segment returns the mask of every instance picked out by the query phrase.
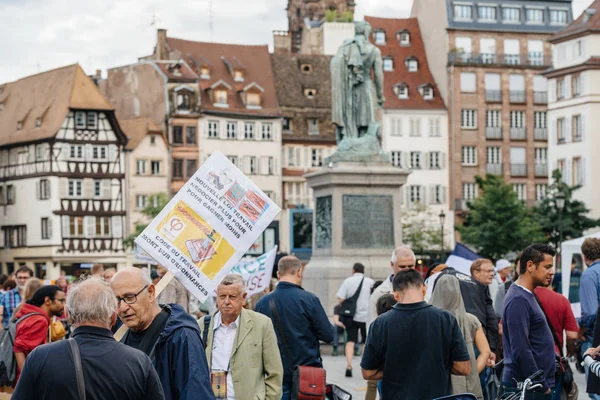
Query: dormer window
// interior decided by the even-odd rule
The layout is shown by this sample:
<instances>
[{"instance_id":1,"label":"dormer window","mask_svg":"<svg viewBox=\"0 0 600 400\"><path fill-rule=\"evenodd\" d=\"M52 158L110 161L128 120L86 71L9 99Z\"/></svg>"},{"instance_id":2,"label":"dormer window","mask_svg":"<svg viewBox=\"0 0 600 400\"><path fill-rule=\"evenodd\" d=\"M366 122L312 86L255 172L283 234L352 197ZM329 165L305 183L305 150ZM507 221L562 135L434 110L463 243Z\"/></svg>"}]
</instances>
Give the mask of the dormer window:
<instances>
[{"instance_id":1,"label":"dormer window","mask_svg":"<svg viewBox=\"0 0 600 400\"><path fill-rule=\"evenodd\" d=\"M381 30L377 30L375 31L374 32L374 41L376 45L384 45L386 44L386 40L385 31Z\"/></svg>"},{"instance_id":2,"label":"dormer window","mask_svg":"<svg viewBox=\"0 0 600 400\"><path fill-rule=\"evenodd\" d=\"M248 108L255 107L260 107L261 105L261 94L259 93L247 93L246 96L246 104Z\"/></svg>"},{"instance_id":3,"label":"dormer window","mask_svg":"<svg viewBox=\"0 0 600 400\"><path fill-rule=\"evenodd\" d=\"M264 90L261 86L254 82L252 82L243 89L242 99L245 100L245 104L247 109L262 109L262 94Z\"/></svg>"},{"instance_id":4,"label":"dormer window","mask_svg":"<svg viewBox=\"0 0 600 400\"><path fill-rule=\"evenodd\" d=\"M405 61L406 69L407 67L408 72L417 72L418 70L418 62L416 58L412 57L411 58L407 58Z\"/></svg>"},{"instance_id":5,"label":"dormer window","mask_svg":"<svg viewBox=\"0 0 600 400\"><path fill-rule=\"evenodd\" d=\"M36 127L41 127L42 123L42 118L40 117L36 119Z\"/></svg>"},{"instance_id":6,"label":"dormer window","mask_svg":"<svg viewBox=\"0 0 600 400\"><path fill-rule=\"evenodd\" d=\"M391 57L384 57L383 60L383 70L386 72L392 72L393 70L393 58Z\"/></svg>"},{"instance_id":7,"label":"dormer window","mask_svg":"<svg viewBox=\"0 0 600 400\"><path fill-rule=\"evenodd\" d=\"M433 100L434 95L432 86L428 84L424 85L422 85L419 89L420 92L423 97L424 100Z\"/></svg>"},{"instance_id":8,"label":"dormer window","mask_svg":"<svg viewBox=\"0 0 600 400\"><path fill-rule=\"evenodd\" d=\"M200 78L203 79L210 79L210 68L207 66L202 66L200 69Z\"/></svg>"},{"instance_id":9,"label":"dormer window","mask_svg":"<svg viewBox=\"0 0 600 400\"><path fill-rule=\"evenodd\" d=\"M402 46L406 46L410 45L410 33L406 30L399 32L398 35L399 44Z\"/></svg>"},{"instance_id":10,"label":"dormer window","mask_svg":"<svg viewBox=\"0 0 600 400\"><path fill-rule=\"evenodd\" d=\"M311 73L313 70L313 68L311 64L302 64L300 68L303 73Z\"/></svg>"},{"instance_id":11,"label":"dormer window","mask_svg":"<svg viewBox=\"0 0 600 400\"><path fill-rule=\"evenodd\" d=\"M95 112L87 112L87 128L90 129L97 129L98 125L97 122L97 113Z\"/></svg>"},{"instance_id":12,"label":"dormer window","mask_svg":"<svg viewBox=\"0 0 600 400\"><path fill-rule=\"evenodd\" d=\"M313 99L316 95L317 92L316 89L304 89L304 93L307 99Z\"/></svg>"},{"instance_id":13,"label":"dormer window","mask_svg":"<svg viewBox=\"0 0 600 400\"><path fill-rule=\"evenodd\" d=\"M399 99L407 99L409 98L408 91L408 85L404 83L402 83L394 85L393 90L396 95Z\"/></svg>"},{"instance_id":14,"label":"dormer window","mask_svg":"<svg viewBox=\"0 0 600 400\"><path fill-rule=\"evenodd\" d=\"M238 69L239 70L234 70L234 81L239 82L243 82L244 80L244 75L243 71Z\"/></svg>"},{"instance_id":15,"label":"dormer window","mask_svg":"<svg viewBox=\"0 0 600 400\"><path fill-rule=\"evenodd\" d=\"M177 63L173 63L168 66L169 73L170 71L172 75L178 77L182 75L180 69L181 69L181 65Z\"/></svg>"},{"instance_id":16,"label":"dormer window","mask_svg":"<svg viewBox=\"0 0 600 400\"><path fill-rule=\"evenodd\" d=\"M183 93L178 93L176 96L176 101L177 111L189 111L190 109L190 97L188 93L186 92L181 92Z\"/></svg>"},{"instance_id":17,"label":"dormer window","mask_svg":"<svg viewBox=\"0 0 600 400\"><path fill-rule=\"evenodd\" d=\"M79 129L85 129L86 127L86 117L85 112L79 111L78 110L75 114L75 127Z\"/></svg>"},{"instance_id":18,"label":"dormer window","mask_svg":"<svg viewBox=\"0 0 600 400\"><path fill-rule=\"evenodd\" d=\"M212 85L210 89L211 89L212 99L214 107L220 107L225 108L229 107L228 102L228 92L233 89L229 84L222 80L220 80Z\"/></svg>"},{"instance_id":19,"label":"dormer window","mask_svg":"<svg viewBox=\"0 0 600 400\"><path fill-rule=\"evenodd\" d=\"M225 89L218 89L214 91L214 101L215 105L226 106L228 105L228 99L227 90Z\"/></svg>"}]
</instances>

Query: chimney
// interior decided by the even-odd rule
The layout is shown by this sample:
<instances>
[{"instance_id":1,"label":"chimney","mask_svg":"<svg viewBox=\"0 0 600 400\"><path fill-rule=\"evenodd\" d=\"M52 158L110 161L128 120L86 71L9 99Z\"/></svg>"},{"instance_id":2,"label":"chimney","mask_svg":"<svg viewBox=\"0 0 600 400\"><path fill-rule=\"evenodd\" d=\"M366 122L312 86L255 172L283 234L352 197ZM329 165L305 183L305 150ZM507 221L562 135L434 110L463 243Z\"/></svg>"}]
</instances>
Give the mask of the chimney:
<instances>
[{"instance_id":1,"label":"chimney","mask_svg":"<svg viewBox=\"0 0 600 400\"><path fill-rule=\"evenodd\" d=\"M156 59L159 60L164 60L168 59L167 54L167 30L165 29L158 29L157 32L156 55Z\"/></svg>"},{"instance_id":2,"label":"chimney","mask_svg":"<svg viewBox=\"0 0 600 400\"><path fill-rule=\"evenodd\" d=\"M101 69L97 69L96 72L96 76L99 78L101 78L102 74L102 70Z\"/></svg>"}]
</instances>

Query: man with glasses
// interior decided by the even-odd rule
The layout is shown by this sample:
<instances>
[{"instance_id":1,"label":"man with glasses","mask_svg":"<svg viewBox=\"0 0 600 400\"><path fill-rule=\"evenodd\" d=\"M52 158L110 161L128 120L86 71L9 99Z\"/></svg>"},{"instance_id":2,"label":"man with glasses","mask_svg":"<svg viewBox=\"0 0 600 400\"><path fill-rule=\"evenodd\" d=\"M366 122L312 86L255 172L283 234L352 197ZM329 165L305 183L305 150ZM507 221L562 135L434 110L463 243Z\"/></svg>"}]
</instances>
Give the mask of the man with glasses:
<instances>
[{"instance_id":1,"label":"man with glasses","mask_svg":"<svg viewBox=\"0 0 600 400\"><path fill-rule=\"evenodd\" d=\"M66 300L65 294L58 286L48 285L40 288L34 293L30 300L23 304L15 316L17 320L24 317L22 321L17 325L13 349L17 366L17 379L28 355L32 351L37 347L48 342L49 325L53 316L62 316Z\"/></svg>"},{"instance_id":2,"label":"man with glasses","mask_svg":"<svg viewBox=\"0 0 600 400\"><path fill-rule=\"evenodd\" d=\"M17 287L0 295L0 303L1 315L4 327L6 327L12 318L15 308L21 303L24 289L27 282L33 275L33 271L27 266L21 266L16 273L16 279Z\"/></svg>"},{"instance_id":3,"label":"man with glasses","mask_svg":"<svg viewBox=\"0 0 600 400\"><path fill-rule=\"evenodd\" d=\"M215 399L211 388L209 370L197 321L176 304L168 304L161 307L156 300L156 289L148 274L140 269L129 267L121 270L114 275L110 285L117 298L117 312L120 319L129 329L121 341L127 345L142 351L151 358L159 376L167 400L172 399Z\"/></svg>"}]
</instances>

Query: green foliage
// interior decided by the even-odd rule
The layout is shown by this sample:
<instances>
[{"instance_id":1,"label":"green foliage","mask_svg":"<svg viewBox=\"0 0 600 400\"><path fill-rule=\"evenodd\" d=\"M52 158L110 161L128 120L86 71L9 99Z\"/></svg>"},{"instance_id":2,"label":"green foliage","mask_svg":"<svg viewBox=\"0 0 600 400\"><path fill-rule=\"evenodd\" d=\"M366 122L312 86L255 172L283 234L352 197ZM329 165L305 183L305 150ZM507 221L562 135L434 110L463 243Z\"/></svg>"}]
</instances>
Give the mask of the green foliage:
<instances>
[{"instance_id":1,"label":"green foliage","mask_svg":"<svg viewBox=\"0 0 600 400\"><path fill-rule=\"evenodd\" d=\"M325 14L325 18L326 22L353 22L354 20L354 16L353 12L349 11L346 11L340 14L335 10L327 10Z\"/></svg>"},{"instance_id":2,"label":"green foliage","mask_svg":"<svg viewBox=\"0 0 600 400\"><path fill-rule=\"evenodd\" d=\"M325 14L326 23L327 22L335 22L337 19L337 11L335 10L327 10Z\"/></svg>"},{"instance_id":3,"label":"green foliage","mask_svg":"<svg viewBox=\"0 0 600 400\"><path fill-rule=\"evenodd\" d=\"M586 216L589 211L583 202L573 199L573 193L582 187L580 185L570 186L563 181L561 172L558 169L552 172L552 183L549 185L544 198L536 208L536 219L541 222L542 229L551 243L557 248L559 244L561 227L563 240L571 239L583 236L586 230L600 226L600 220L591 219ZM556 199L560 194L565 200L562 214L559 210L556 204Z\"/></svg>"},{"instance_id":4,"label":"green foliage","mask_svg":"<svg viewBox=\"0 0 600 400\"><path fill-rule=\"evenodd\" d=\"M438 216L424 205L420 205L415 208L404 212L402 216L402 234L403 242L409 245L415 253L420 254L433 251L441 251L441 229Z\"/></svg>"},{"instance_id":5,"label":"green foliage","mask_svg":"<svg viewBox=\"0 0 600 400\"><path fill-rule=\"evenodd\" d=\"M148 204L141 212L143 216L143 220L136 221L133 233L127 237L123 239L124 246L127 248L133 248L134 241L143 231L147 226L149 222L159 214L162 209L166 206L170 199L167 193L158 193L160 194L150 195L148 199Z\"/></svg>"},{"instance_id":6,"label":"green foliage","mask_svg":"<svg viewBox=\"0 0 600 400\"><path fill-rule=\"evenodd\" d=\"M349 11L344 11L338 21L341 22L353 22L354 20L354 16L353 12Z\"/></svg>"},{"instance_id":7,"label":"green foliage","mask_svg":"<svg viewBox=\"0 0 600 400\"><path fill-rule=\"evenodd\" d=\"M457 225L456 229L460 232L463 241L475 247L482 256L487 258L498 259L511 252L519 252L532 243L545 241L540 223L536 220L534 211L527 207L526 203L518 199L511 186L505 183L501 177L494 175L488 175L485 179L476 176L476 183L481 191L480 196L468 204L470 210L467 214L463 225Z\"/></svg>"}]
</instances>

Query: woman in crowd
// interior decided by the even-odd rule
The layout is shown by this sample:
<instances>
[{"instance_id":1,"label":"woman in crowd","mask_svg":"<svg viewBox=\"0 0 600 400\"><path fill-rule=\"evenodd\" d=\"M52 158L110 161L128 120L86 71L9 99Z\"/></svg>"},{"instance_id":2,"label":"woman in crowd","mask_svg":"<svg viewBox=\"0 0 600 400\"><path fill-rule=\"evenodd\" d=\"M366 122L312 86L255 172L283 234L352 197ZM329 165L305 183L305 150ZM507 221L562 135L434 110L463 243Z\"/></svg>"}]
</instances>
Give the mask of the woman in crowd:
<instances>
[{"instance_id":1,"label":"woman in crowd","mask_svg":"<svg viewBox=\"0 0 600 400\"><path fill-rule=\"evenodd\" d=\"M479 399L483 399L483 393L480 381L479 374L485 367L491 352L489 345L480 322L476 317L466 312L463 299L460 290L459 281L455 276L447 275L443 275L438 279L432 295L430 303L434 306L448 311L454 315L463 334L471 360L471 373L467 376L458 376L452 375L452 385L454 394L467 393L472 393ZM475 357L474 344L479 352L479 357Z\"/></svg>"}]
</instances>

